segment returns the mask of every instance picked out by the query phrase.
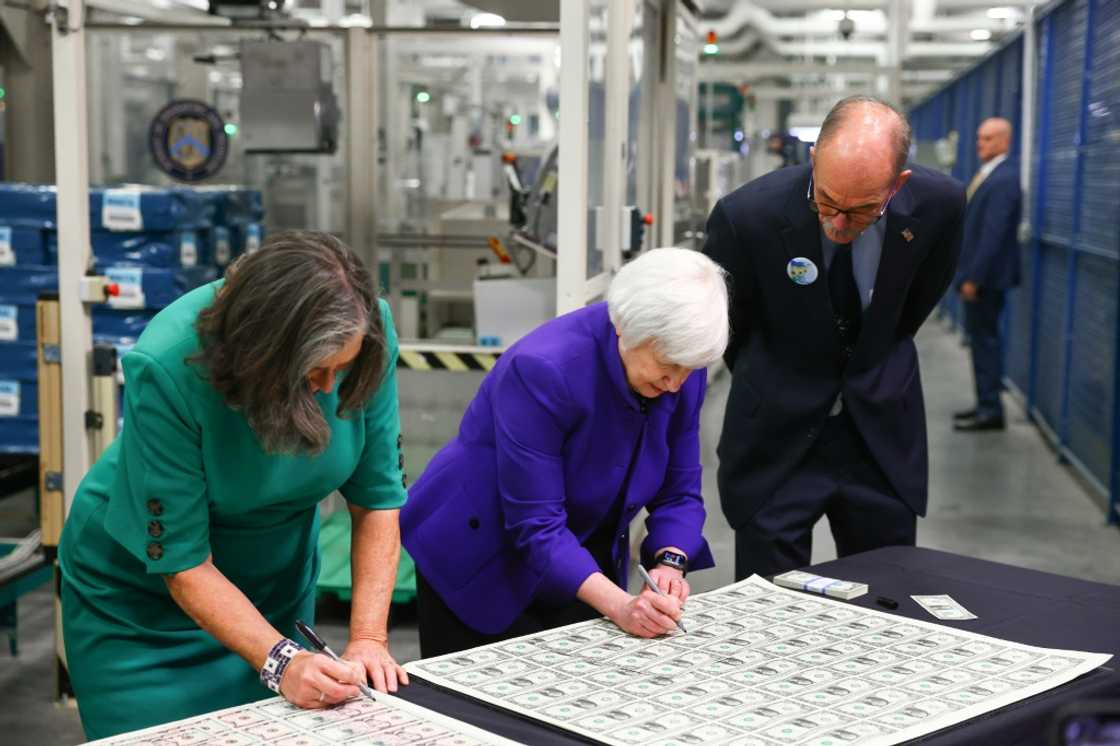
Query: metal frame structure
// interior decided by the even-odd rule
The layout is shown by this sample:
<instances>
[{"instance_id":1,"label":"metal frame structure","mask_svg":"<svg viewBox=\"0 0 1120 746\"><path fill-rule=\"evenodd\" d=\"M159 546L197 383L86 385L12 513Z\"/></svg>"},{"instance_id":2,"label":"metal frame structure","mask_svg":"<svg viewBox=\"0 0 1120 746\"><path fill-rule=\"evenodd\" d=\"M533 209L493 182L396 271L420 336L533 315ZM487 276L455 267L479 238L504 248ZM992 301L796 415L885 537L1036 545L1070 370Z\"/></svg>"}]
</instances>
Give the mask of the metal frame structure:
<instances>
[{"instance_id":1,"label":"metal frame structure","mask_svg":"<svg viewBox=\"0 0 1120 746\"><path fill-rule=\"evenodd\" d=\"M557 236L557 313L562 314L584 306L587 299L588 191L588 135L589 105L588 100L589 72L588 65L590 0L571 0L561 4L560 33L561 53L559 142Z\"/></svg>"},{"instance_id":2,"label":"metal frame structure","mask_svg":"<svg viewBox=\"0 0 1120 746\"><path fill-rule=\"evenodd\" d=\"M90 234L85 22L82 0L67 0L52 11L52 40L55 144L57 183L58 237L63 413L63 476L65 513L68 514L79 483L90 466L90 443L84 418L90 404L92 335L90 309L82 301L81 283L91 260Z\"/></svg>"}]
</instances>

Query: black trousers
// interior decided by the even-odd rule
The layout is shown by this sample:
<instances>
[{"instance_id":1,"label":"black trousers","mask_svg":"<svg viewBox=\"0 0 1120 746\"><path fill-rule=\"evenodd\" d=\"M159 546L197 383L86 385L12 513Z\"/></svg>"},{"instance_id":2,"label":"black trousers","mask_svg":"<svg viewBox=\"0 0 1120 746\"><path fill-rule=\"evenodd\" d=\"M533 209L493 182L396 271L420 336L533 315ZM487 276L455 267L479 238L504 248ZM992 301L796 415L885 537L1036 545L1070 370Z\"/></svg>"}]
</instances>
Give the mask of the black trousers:
<instances>
[{"instance_id":1,"label":"black trousers","mask_svg":"<svg viewBox=\"0 0 1120 746\"><path fill-rule=\"evenodd\" d=\"M473 629L460 620L444 602L421 574L416 572L417 586L418 620L421 656L427 658L456 652L595 618L602 616L597 610L577 600L563 606L554 606L535 602L518 617L508 629L498 634L485 634Z\"/></svg>"},{"instance_id":2,"label":"black trousers","mask_svg":"<svg viewBox=\"0 0 1120 746\"><path fill-rule=\"evenodd\" d=\"M811 561L813 525L826 514L840 557L891 545L915 545L917 516L897 495L876 463L846 411L828 419L816 443L793 475L747 523L735 531L735 576L738 581L753 574L768 576L807 566Z\"/></svg>"},{"instance_id":3,"label":"black trousers","mask_svg":"<svg viewBox=\"0 0 1120 746\"><path fill-rule=\"evenodd\" d=\"M1000 316L1004 306L1006 294L1003 290L982 288L976 302L963 302L965 328L969 336L975 383L978 418L1002 418L1004 414L1001 397L1003 369L1002 341L999 326Z\"/></svg>"}]
</instances>

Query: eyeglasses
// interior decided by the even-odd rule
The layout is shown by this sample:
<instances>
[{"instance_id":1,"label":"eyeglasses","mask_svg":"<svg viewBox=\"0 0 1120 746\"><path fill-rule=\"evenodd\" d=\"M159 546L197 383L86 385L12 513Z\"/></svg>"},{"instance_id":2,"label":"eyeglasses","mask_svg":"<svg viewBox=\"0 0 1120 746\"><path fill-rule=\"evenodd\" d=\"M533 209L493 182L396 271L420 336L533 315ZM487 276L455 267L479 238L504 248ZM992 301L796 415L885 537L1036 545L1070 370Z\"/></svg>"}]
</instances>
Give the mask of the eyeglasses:
<instances>
[{"instance_id":1,"label":"eyeglasses","mask_svg":"<svg viewBox=\"0 0 1120 746\"><path fill-rule=\"evenodd\" d=\"M876 210L844 210L825 204L818 203L814 198L814 189L813 176L811 171L808 189L806 196L810 210L826 218L834 218L842 214L846 216L854 225L867 226L875 223L882 218L888 208L890 202L897 192L897 187L891 190L881 207Z\"/></svg>"}]
</instances>

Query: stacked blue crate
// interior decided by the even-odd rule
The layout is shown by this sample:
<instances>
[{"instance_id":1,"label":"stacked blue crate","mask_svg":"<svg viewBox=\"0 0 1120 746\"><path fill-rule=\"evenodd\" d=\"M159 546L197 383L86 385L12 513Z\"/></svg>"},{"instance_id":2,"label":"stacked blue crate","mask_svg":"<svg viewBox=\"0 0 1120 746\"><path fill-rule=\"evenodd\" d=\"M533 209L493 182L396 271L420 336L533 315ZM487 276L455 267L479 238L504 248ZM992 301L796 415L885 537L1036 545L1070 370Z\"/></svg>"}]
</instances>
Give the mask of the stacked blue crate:
<instances>
[{"instance_id":1,"label":"stacked blue crate","mask_svg":"<svg viewBox=\"0 0 1120 746\"><path fill-rule=\"evenodd\" d=\"M57 284L57 276L53 269L46 266L46 241L53 222L35 218L9 215L5 201L0 199L0 453L33 453L38 451L38 402L36 348L36 300L40 292L52 290Z\"/></svg>"},{"instance_id":2,"label":"stacked blue crate","mask_svg":"<svg viewBox=\"0 0 1120 746\"><path fill-rule=\"evenodd\" d=\"M214 209L213 228L210 235L210 250L216 267L223 268L239 255L256 250L260 246L264 233L262 220L264 215L262 197L259 191L227 186L204 186L197 190Z\"/></svg>"},{"instance_id":3,"label":"stacked blue crate","mask_svg":"<svg viewBox=\"0 0 1120 746\"><path fill-rule=\"evenodd\" d=\"M108 306L95 306L92 313L94 342L114 344L122 354L132 345L154 315L184 293L217 278L226 264L264 234L259 227L263 214L259 192L233 188L183 189L138 188L90 190L91 246L96 270L121 286L121 294ZM0 184L0 452L35 452L38 448L35 361L35 303L39 293L57 289L57 246L55 189L48 187Z\"/></svg>"}]
</instances>

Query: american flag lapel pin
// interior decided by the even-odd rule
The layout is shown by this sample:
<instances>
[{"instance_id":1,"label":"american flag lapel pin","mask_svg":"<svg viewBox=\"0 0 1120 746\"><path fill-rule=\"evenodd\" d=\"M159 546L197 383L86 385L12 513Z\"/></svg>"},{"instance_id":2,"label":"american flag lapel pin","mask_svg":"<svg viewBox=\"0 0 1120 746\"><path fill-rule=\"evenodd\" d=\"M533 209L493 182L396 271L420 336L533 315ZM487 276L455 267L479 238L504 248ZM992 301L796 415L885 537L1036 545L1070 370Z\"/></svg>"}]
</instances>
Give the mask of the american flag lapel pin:
<instances>
[{"instance_id":1,"label":"american flag lapel pin","mask_svg":"<svg viewBox=\"0 0 1120 746\"><path fill-rule=\"evenodd\" d=\"M901 233L902 236L907 243L912 242L914 235L910 229L906 227Z\"/></svg>"}]
</instances>

